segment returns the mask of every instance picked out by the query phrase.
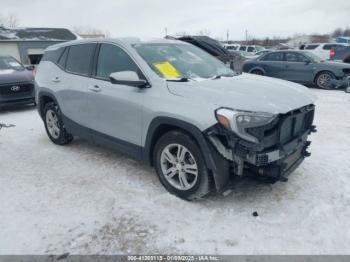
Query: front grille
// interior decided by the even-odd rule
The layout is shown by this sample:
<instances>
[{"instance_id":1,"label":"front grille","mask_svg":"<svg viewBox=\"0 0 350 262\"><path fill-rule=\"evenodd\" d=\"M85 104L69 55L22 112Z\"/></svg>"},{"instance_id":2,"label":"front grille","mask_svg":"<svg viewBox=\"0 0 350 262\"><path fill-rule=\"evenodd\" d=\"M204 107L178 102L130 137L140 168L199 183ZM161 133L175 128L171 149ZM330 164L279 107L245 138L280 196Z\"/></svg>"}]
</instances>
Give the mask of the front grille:
<instances>
[{"instance_id":1,"label":"front grille","mask_svg":"<svg viewBox=\"0 0 350 262\"><path fill-rule=\"evenodd\" d=\"M278 145L283 145L298 137L302 135L308 130L310 130L312 125L314 114L314 105L309 105L287 113L282 115L281 115L269 124L265 126L261 126L247 129L247 132L258 139L264 150L271 150Z\"/></svg>"},{"instance_id":2,"label":"front grille","mask_svg":"<svg viewBox=\"0 0 350 262\"><path fill-rule=\"evenodd\" d=\"M279 136L280 144L285 144L298 137L305 133L308 130L310 130L313 121L314 115L314 106L307 106L293 111L286 114L282 116L282 119L280 123L279 132Z\"/></svg>"},{"instance_id":3,"label":"front grille","mask_svg":"<svg viewBox=\"0 0 350 262\"><path fill-rule=\"evenodd\" d=\"M0 85L0 94L3 95L13 95L17 94L30 93L34 89L34 85L30 83L14 83L12 84Z\"/></svg>"}]
</instances>

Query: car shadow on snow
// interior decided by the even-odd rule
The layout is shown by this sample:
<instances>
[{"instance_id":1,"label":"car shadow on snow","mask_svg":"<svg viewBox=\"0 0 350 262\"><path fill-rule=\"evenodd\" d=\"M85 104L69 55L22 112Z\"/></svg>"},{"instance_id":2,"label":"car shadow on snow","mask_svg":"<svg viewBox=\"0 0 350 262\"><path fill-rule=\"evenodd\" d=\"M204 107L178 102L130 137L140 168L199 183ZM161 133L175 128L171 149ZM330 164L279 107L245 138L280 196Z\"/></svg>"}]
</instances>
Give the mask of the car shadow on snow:
<instances>
[{"instance_id":1,"label":"car shadow on snow","mask_svg":"<svg viewBox=\"0 0 350 262\"><path fill-rule=\"evenodd\" d=\"M103 164L104 168L100 170L110 169L111 171L122 169L126 176L130 175L133 183L141 183L136 188L142 187L144 184L152 186L147 190L152 190L155 192L149 192L154 198L158 198L157 194L164 194L165 190L158 179L154 168L140 161L135 160L125 155L115 151L86 141L78 138L74 140L72 144L68 145L76 154L84 156L84 161L88 161L90 165L96 165L96 172ZM231 179L229 188L221 193L212 193L201 201L203 204L215 202L231 202L231 204L235 202L253 202L268 198L274 201L280 201L286 197L291 197L291 188L294 178L289 179L292 181L285 183L279 181L273 184L254 179L255 178L245 177L246 178ZM298 176L298 170L297 170L290 176ZM135 181L135 175L138 179Z\"/></svg>"},{"instance_id":2,"label":"car shadow on snow","mask_svg":"<svg viewBox=\"0 0 350 262\"><path fill-rule=\"evenodd\" d=\"M32 104L28 104L30 105L11 105L0 107L0 116L1 114L16 113L20 113L29 111L36 110L36 106Z\"/></svg>"}]
</instances>

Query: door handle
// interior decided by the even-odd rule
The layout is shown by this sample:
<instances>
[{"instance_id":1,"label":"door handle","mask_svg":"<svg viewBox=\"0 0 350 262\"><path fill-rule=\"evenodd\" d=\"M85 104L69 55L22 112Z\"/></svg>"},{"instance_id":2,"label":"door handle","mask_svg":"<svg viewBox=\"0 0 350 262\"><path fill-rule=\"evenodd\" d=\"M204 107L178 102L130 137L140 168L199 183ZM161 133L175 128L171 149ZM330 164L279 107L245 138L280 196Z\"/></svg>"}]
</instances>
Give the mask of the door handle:
<instances>
[{"instance_id":1,"label":"door handle","mask_svg":"<svg viewBox=\"0 0 350 262\"><path fill-rule=\"evenodd\" d=\"M58 83L61 81L59 77L55 77L51 80L53 81L51 82Z\"/></svg>"},{"instance_id":2,"label":"door handle","mask_svg":"<svg viewBox=\"0 0 350 262\"><path fill-rule=\"evenodd\" d=\"M102 90L100 86L96 85L94 85L87 88L90 90L96 92L100 92Z\"/></svg>"}]
</instances>

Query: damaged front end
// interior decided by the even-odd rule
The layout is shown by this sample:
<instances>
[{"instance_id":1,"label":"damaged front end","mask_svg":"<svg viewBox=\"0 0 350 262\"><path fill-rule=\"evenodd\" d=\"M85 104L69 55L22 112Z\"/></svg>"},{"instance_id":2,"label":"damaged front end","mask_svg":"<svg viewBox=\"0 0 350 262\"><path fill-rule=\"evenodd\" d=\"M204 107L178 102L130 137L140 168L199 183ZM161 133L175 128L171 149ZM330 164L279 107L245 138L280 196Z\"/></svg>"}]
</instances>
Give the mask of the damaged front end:
<instances>
[{"instance_id":1,"label":"damaged front end","mask_svg":"<svg viewBox=\"0 0 350 262\"><path fill-rule=\"evenodd\" d=\"M311 142L306 140L311 132L316 132L316 128L313 124L314 114L314 105L309 105L292 111L285 114L272 115L250 112L245 112L224 108L218 109L216 113L218 123L205 131L206 136L216 150L229 164L230 172L238 176L251 176L272 182L281 181L287 181L286 177L298 167L305 157L311 156L307 149Z\"/></svg>"}]
</instances>

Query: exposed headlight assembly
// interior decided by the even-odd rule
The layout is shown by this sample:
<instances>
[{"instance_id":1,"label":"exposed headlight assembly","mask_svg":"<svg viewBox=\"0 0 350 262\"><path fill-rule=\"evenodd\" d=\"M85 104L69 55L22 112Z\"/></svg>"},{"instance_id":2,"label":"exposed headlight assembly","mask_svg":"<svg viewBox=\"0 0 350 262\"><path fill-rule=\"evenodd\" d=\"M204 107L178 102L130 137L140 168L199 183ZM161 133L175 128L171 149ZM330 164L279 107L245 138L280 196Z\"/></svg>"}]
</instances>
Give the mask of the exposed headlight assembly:
<instances>
[{"instance_id":1,"label":"exposed headlight assembly","mask_svg":"<svg viewBox=\"0 0 350 262\"><path fill-rule=\"evenodd\" d=\"M278 116L273 114L260 112L256 112L244 111L226 108L220 108L215 111L216 117L219 123L227 129L232 131L241 138L250 142L258 144L259 140L255 137L247 133L246 130L248 128L263 126L269 124Z\"/></svg>"}]
</instances>

